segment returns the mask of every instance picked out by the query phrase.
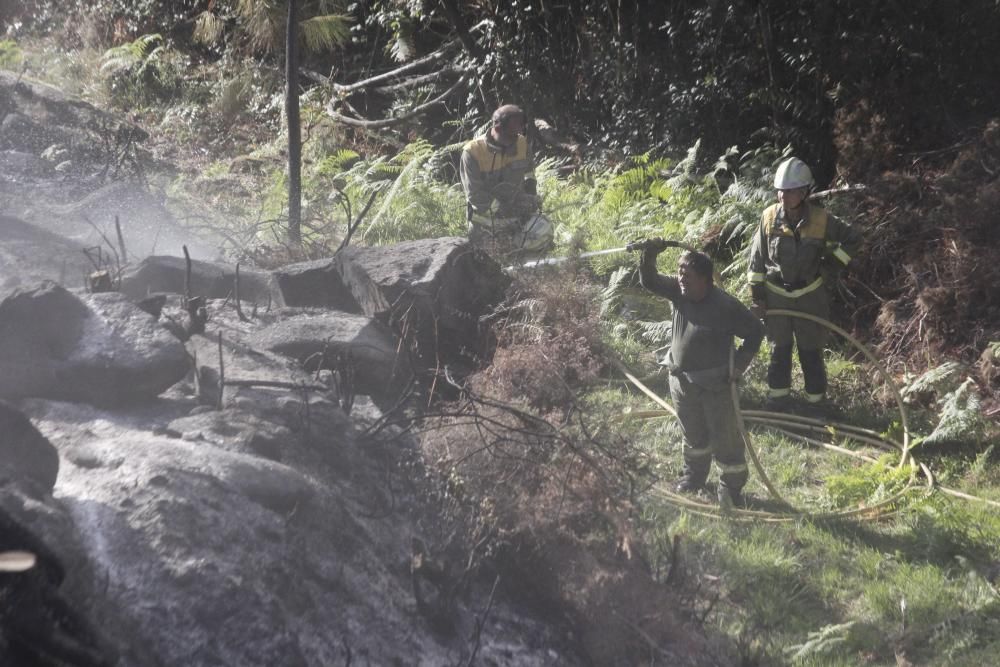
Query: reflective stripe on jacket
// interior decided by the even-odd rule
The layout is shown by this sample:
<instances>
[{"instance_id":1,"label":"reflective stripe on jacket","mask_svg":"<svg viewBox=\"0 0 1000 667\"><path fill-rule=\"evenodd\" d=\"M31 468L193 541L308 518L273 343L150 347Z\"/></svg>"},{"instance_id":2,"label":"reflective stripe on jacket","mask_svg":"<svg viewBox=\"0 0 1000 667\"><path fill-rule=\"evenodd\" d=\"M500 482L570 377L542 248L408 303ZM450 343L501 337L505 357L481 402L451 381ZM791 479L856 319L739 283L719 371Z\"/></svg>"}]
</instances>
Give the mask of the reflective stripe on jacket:
<instances>
[{"instance_id":1,"label":"reflective stripe on jacket","mask_svg":"<svg viewBox=\"0 0 1000 667\"><path fill-rule=\"evenodd\" d=\"M508 148L493 143L488 136L482 136L468 142L463 149L461 161L461 178L466 195L468 219L479 224L488 219L520 218L537 212L537 199L525 191L525 180L534 177L534 161L525 136L521 135L513 146Z\"/></svg>"},{"instance_id":2,"label":"reflective stripe on jacket","mask_svg":"<svg viewBox=\"0 0 1000 667\"><path fill-rule=\"evenodd\" d=\"M846 266L849 262L854 249L860 242L861 238L858 232L820 207L806 202L807 210L798 225L792 226L785 220L782 205L775 204L767 208L762 215L759 227L752 244L748 272L748 281L751 286L767 282L768 288L777 287L779 292L788 295L800 295L816 289L822 282L820 272L823 259L830 255Z\"/></svg>"}]
</instances>

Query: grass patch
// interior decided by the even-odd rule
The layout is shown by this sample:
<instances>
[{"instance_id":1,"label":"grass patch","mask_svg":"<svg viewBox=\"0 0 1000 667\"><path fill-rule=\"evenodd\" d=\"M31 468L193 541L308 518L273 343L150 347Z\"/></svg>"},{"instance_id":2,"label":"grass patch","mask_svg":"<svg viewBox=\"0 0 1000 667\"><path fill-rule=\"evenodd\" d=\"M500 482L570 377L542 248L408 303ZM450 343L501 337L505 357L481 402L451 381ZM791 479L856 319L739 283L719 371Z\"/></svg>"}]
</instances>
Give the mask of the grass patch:
<instances>
[{"instance_id":1,"label":"grass patch","mask_svg":"<svg viewBox=\"0 0 1000 667\"><path fill-rule=\"evenodd\" d=\"M917 664L975 665L992 663L1000 624L1000 601L995 584L1000 582L1000 517L985 507L936 495L924 500L914 499L905 512L879 523L834 522L778 524L737 524L696 516L658 500L648 500L642 519L649 560L656 574L695 598L693 616L710 632L725 635L735 648L734 665L894 665L898 655ZM904 484L909 472L898 470L891 454L870 465L805 445L761 428L753 438L771 480L793 504L817 508L847 507L876 501ZM679 472L681 435L672 420L657 420L635 429L633 436L651 441L647 448L660 458L651 465L667 481ZM977 458L954 473L979 482L984 479L983 464ZM646 409L645 399L618 392L619 403ZM764 490L752 473L749 492L763 498ZM984 495L996 494L997 489L988 483L973 490ZM602 403L611 404L614 395L606 390ZM680 542L680 558L676 561L675 544Z\"/></svg>"}]
</instances>

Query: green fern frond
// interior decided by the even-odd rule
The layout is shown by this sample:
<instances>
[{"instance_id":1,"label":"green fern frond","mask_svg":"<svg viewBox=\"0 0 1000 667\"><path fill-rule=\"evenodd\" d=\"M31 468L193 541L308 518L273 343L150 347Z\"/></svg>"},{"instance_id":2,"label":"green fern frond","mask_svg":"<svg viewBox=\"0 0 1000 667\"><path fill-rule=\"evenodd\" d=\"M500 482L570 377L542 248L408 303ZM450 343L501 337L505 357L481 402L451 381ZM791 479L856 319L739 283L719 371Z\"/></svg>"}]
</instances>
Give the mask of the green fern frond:
<instances>
[{"instance_id":1,"label":"green fern frond","mask_svg":"<svg viewBox=\"0 0 1000 667\"><path fill-rule=\"evenodd\" d=\"M918 377L907 381L901 391L904 400L913 400L921 395L932 394L940 395L955 390L964 374L964 368L959 362L949 361L926 371Z\"/></svg>"},{"instance_id":2,"label":"green fern frond","mask_svg":"<svg viewBox=\"0 0 1000 667\"><path fill-rule=\"evenodd\" d=\"M348 42L350 38L350 27L351 17L340 14L328 14L309 18L300 22L301 33L306 50L314 53L318 53L331 50Z\"/></svg>"},{"instance_id":3,"label":"green fern frond","mask_svg":"<svg viewBox=\"0 0 1000 667\"><path fill-rule=\"evenodd\" d=\"M817 631L808 633L807 639L804 643L787 647L785 651L793 662L802 660L812 657L830 654L847 641L852 628L856 625L856 621L850 621L846 623L827 625Z\"/></svg>"},{"instance_id":4,"label":"green fern frond","mask_svg":"<svg viewBox=\"0 0 1000 667\"><path fill-rule=\"evenodd\" d=\"M108 72L114 72L131 69L147 59L153 46L163 40L162 35L155 33L141 36L134 40L109 49L103 54L101 71Z\"/></svg>"},{"instance_id":5,"label":"green fern frond","mask_svg":"<svg viewBox=\"0 0 1000 667\"><path fill-rule=\"evenodd\" d=\"M939 422L932 433L923 441L923 445L938 445L946 443L967 442L976 442L981 438L985 425L980 409L980 400L975 390L975 384L971 378L967 378L956 390L947 394L938 401L941 409Z\"/></svg>"},{"instance_id":6,"label":"green fern frond","mask_svg":"<svg viewBox=\"0 0 1000 667\"><path fill-rule=\"evenodd\" d=\"M0 39L0 68L13 69L23 61L23 53L14 40L8 39Z\"/></svg>"},{"instance_id":7,"label":"green fern frond","mask_svg":"<svg viewBox=\"0 0 1000 667\"><path fill-rule=\"evenodd\" d=\"M617 308L621 300L622 290L627 283L627 279L632 275L633 269L626 267L620 267L611 274L608 284L602 291L600 310L602 318Z\"/></svg>"},{"instance_id":8,"label":"green fern frond","mask_svg":"<svg viewBox=\"0 0 1000 667\"><path fill-rule=\"evenodd\" d=\"M350 168L361 159L360 155L351 149L343 148L324 158L317 164L316 169L317 173L321 175L335 175Z\"/></svg>"}]
</instances>

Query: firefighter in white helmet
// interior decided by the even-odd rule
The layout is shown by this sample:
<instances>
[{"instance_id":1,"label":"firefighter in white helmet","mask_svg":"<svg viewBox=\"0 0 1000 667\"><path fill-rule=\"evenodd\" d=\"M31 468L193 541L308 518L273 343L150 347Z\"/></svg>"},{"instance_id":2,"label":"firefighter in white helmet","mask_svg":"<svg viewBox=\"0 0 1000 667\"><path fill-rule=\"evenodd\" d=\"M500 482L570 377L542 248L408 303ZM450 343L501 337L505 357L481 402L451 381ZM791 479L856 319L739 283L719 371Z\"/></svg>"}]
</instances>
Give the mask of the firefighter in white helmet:
<instances>
[{"instance_id":1,"label":"firefighter in white helmet","mask_svg":"<svg viewBox=\"0 0 1000 667\"><path fill-rule=\"evenodd\" d=\"M823 326L802 318L765 315L768 310L782 309L798 311L829 319L829 294L824 284L822 272L824 262L830 261L844 268L849 264L861 241L860 233L807 198L815 182L810 169L801 159L793 157L781 162L774 179L778 202L764 211L751 247L748 274L748 280L755 311L764 315L768 339L771 346L771 358L767 373L769 409L786 410L790 407L792 358L793 345L797 347L803 374L805 400L816 406L824 401L827 385L823 353L827 330Z\"/></svg>"},{"instance_id":2,"label":"firefighter in white helmet","mask_svg":"<svg viewBox=\"0 0 1000 667\"><path fill-rule=\"evenodd\" d=\"M519 106L508 104L498 108L493 114L490 128L485 134L467 143L462 150L460 174L466 197L470 241L491 251L500 253L541 254L552 245L553 229L550 221L540 213L540 199L537 194L533 155L525 133L526 115Z\"/></svg>"}]
</instances>

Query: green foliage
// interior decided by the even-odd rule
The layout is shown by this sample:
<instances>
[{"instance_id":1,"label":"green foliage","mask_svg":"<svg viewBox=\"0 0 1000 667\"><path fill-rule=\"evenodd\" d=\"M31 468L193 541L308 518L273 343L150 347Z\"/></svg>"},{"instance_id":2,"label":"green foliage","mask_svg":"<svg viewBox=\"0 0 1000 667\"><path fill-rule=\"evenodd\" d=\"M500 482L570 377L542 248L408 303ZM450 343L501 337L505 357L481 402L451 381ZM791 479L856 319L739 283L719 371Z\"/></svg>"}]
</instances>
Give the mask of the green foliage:
<instances>
[{"instance_id":1,"label":"green foliage","mask_svg":"<svg viewBox=\"0 0 1000 667\"><path fill-rule=\"evenodd\" d=\"M365 230L363 238L368 243L378 244L438 236L465 235L464 195L458 185L444 183L435 176L448 149L436 150L427 142L419 141L410 144L400 153L390 159L379 158L366 164L365 169L366 178L386 181L391 183L378 204L369 224Z\"/></svg>"},{"instance_id":2,"label":"green foliage","mask_svg":"<svg viewBox=\"0 0 1000 667\"><path fill-rule=\"evenodd\" d=\"M937 445L946 443L965 442L974 443L979 441L985 429L985 425L980 408L980 401L976 391L975 384L971 378L967 378L958 388L939 399L938 404L940 411L939 421L933 432L923 440L923 445Z\"/></svg>"},{"instance_id":3,"label":"green foliage","mask_svg":"<svg viewBox=\"0 0 1000 667\"><path fill-rule=\"evenodd\" d=\"M628 278L633 274L633 270L627 267L620 267L613 272L609 278L608 284L602 291L600 312L603 317L616 310L620 304L623 288L627 283Z\"/></svg>"},{"instance_id":4,"label":"green foliage","mask_svg":"<svg viewBox=\"0 0 1000 667\"><path fill-rule=\"evenodd\" d=\"M286 3L275 0L224 0L213 3L196 18L193 36L196 41L206 45L218 45L229 37L237 44L246 45L251 51L267 53L284 50L287 9ZM326 0L303 1L299 5L299 32L301 41L307 53L324 53L341 46L349 41L351 17L342 11L342 3Z\"/></svg>"},{"instance_id":5,"label":"green foliage","mask_svg":"<svg viewBox=\"0 0 1000 667\"><path fill-rule=\"evenodd\" d=\"M929 369L916 378L908 377L901 391L904 400L914 400L922 395L938 395L952 391L959 385L964 370L962 365L955 361L948 361L940 365Z\"/></svg>"},{"instance_id":6,"label":"green foliage","mask_svg":"<svg viewBox=\"0 0 1000 667\"><path fill-rule=\"evenodd\" d=\"M301 34L306 49L311 52L329 51L347 42L350 36L350 17L342 14L327 14L308 18L300 22Z\"/></svg>"},{"instance_id":7,"label":"green foliage","mask_svg":"<svg viewBox=\"0 0 1000 667\"><path fill-rule=\"evenodd\" d=\"M980 410L980 402L974 381L967 376L967 370L960 362L948 361L926 371L916 378L908 376L901 393L905 401L912 404L935 405L938 410L937 424L929 435L921 441L926 445L937 445L960 442L975 443L982 437L986 426Z\"/></svg>"},{"instance_id":8,"label":"green foliage","mask_svg":"<svg viewBox=\"0 0 1000 667\"><path fill-rule=\"evenodd\" d=\"M833 653L848 641L848 637L851 631L856 626L856 621L850 621L845 623L827 625L816 631L809 632L807 639L804 643L787 647L785 651L793 662L799 662L807 658L819 655L827 655Z\"/></svg>"},{"instance_id":9,"label":"green foliage","mask_svg":"<svg viewBox=\"0 0 1000 667\"><path fill-rule=\"evenodd\" d=\"M16 41L9 39L2 39L0 42L0 68L8 69L12 69L18 66L23 60L23 55Z\"/></svg>"},{"instance_id":10,"label":"green foliage","mask_svg":"<svg viewBox=\"0 0 1000 667\"><path fill-rule=\"evenodd\" d=\"M832 475L826 479L826 491L833 507L841 508L874 503L887 499L904 487L910 478L910 471L908 467L898 467L898 456L884 455L878 462L860 465L845 473Z\"/></svg>"},{"instance_id":11,"label":"green foliage","mask_svg":"<svg viewBox=\"0 0 1000 667\"><path fill-rule=\"evenodd\" d=\"M102 59L101 71L105 76L106 89L112 104L122 108L140 107L177 97L183 85L181 70L181 60L178 54L166 45L161 34L148 34L107 50Z\"/></svg>"}]
</instances>

